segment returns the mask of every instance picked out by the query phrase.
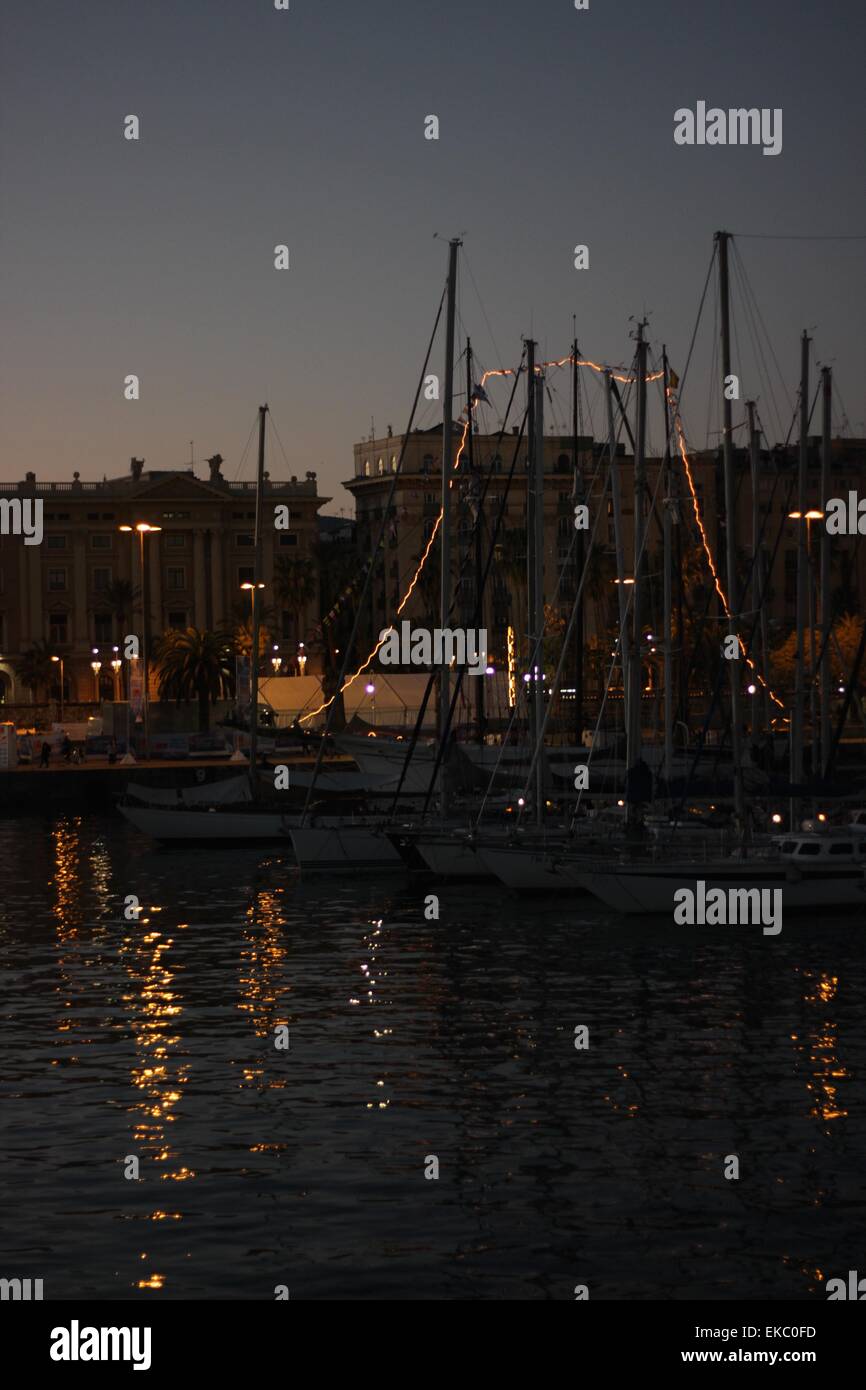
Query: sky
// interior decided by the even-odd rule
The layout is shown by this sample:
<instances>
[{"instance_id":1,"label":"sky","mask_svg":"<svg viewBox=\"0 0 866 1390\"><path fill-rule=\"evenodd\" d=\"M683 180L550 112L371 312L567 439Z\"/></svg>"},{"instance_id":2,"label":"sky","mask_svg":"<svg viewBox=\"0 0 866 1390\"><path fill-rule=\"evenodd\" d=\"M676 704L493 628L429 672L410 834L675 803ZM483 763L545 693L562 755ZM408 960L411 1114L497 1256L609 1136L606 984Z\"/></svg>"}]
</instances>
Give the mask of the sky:
<instances>
[{"instance_id":1,"label":"sky","mask_svg":"<svg viewBox=\"0 0 866 1390\"><path fill-rule=\"evenodd\" d=\"M546 358L568 352L574 315L581 351L597 361L629 362L634 318L646 313L653 354L664 344L677 371L686 359L717 229L729 230L761 315L765 373L742 299L734 299L735 358L743 399L754 394L770 443L787 431L796 391L802 329L813 337L813 364L832 363L838 392L834 425L866 436L866 338L861 327L866 239L862 82L866 13L860 0L592 1L580 12L571 0L292 0L288 12L265 0L0 0L0 479L93 479L125 473L134 454L150 468L182 467L220 451L226 477L253 477L254 447L244 452L259 404L267 400L275 427L267 465L276 477L316 470L329 513L353 509L340 481L353 475L352 446L371 430L404 429L445 276L448 237L462 235L458 330L485 369L514 364L527 334ZM675 145L674 111L701 102L720 107L782 108L783 149L775 158L752 147ZM690 442L703 447L718 424L711 292L682 400ZM567 381L553 382L548 426L568 417ZM602 433L598 388L587 383L588 427ZM482 424L496 429L505 399L500 385ZM661 439L658 402L650 402L650 441ZM123 139L128 114L140 118L140 140ZM140 400L124 399L124 377L140 379ZM289 270L273 268L277 244L289 246ZM589 247L589 269L573 268L577 244ZM439 117L439 140L424 139L428 115ZM433 425L437 407L429 403L415 423ZM443 371L440 333L431 370Z\"/></svg>"}]
</instances>

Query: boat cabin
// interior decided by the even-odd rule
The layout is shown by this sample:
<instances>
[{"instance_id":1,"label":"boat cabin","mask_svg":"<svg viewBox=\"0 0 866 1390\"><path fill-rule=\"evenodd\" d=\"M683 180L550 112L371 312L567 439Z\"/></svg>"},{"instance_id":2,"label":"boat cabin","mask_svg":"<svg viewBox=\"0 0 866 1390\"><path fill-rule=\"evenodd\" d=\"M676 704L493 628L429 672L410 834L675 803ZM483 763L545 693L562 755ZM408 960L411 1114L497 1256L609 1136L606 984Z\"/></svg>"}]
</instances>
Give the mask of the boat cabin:
<instances>
[{"instance_id":1,"label":"boat cabin","mask_svg":"<svg viewBox=\"0 0 866 1390\"><path fill-rule=\"evenodd\" d=\"M808 859L839 864L855 862L866 866L866 835L831 830L825 832L807 831L797 834L774 837L774 843L783 857L795 859L799 861Z\"/></svg>"}]
</instances>

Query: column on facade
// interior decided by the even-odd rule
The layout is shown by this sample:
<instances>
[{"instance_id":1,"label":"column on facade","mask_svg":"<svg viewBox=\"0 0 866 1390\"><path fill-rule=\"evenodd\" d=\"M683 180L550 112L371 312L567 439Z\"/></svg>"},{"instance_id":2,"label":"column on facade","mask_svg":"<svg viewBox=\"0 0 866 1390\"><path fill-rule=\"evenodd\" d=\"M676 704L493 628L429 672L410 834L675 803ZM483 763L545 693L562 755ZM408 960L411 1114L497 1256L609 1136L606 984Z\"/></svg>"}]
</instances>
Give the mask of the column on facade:
<instances>
[{"instance_id":1,"label":"column on facade","mask_svg":"<svg viewBox=\"0 0 866 1390\"><path fill-rule=\"evenodd\" d=\"M43 585L44 579L40 546L27 547L22 544L22 549L27 557L28 574L29 602L29 629L34 641L48 636L44 627L43 608Z\"/></svg>"},{"instance_id":2,"label":"column on facade","mask_svg":"<svg viewBox=\"0 0 866 1390\"><path fill-rule=\"evenodd\" d=\"M212 545L211 549L212 567L213 623L215 630L224 623L226 616L224 560L225 533L222 527L215 527L212 532Z\"/></svg>"},{"instance_id":3,"label":"column on facade","mask_svg":"<svg viewBox=\"0 0 866 1390\"><path fill-rule=\"evenodd\" d=\"M202 630L207 627L206 602L206 589L204 543L204 532L196 527L193 533L193 588L194 602L193 625Z\"/></svg>"}]
</instances>

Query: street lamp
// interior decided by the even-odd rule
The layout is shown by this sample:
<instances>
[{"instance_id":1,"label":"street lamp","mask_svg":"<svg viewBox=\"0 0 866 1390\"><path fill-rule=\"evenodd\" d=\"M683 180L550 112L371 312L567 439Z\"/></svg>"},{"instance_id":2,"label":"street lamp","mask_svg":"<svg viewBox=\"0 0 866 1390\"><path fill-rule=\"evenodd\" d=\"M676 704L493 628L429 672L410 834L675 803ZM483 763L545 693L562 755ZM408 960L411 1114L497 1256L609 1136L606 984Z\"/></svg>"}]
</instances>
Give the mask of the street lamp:
<instances>
[{"instance_id":1,"label":"street lamp","mask_svg":"<svg viewBox=\"0 0 866 1390\"><path fill-rule=\"evenodd\" d=\"M375 696L376 688L373 682L368 682L365 687L366 694L371 698L372 721L375 726Z\"/></svg>"},{"instance_id":2,"label":"street lamp","mask_svg":"<svg viewBox=\"0 0 866 1390\"><path fill-rule=\"evenodd\" d=\"M299 674L303 677L307 660L303 642L299 642L298 647L299 649L297 658L299 669ZM367 693L370 693L369 688Z\"/></svg>"},{"instance_id":3,"label":"street lamp","mask_svg":"<svg viewBox=\"0 0 866 1390\"><path fill-rule=\"evenodd\" d=\"M117 702L120 692L120 673L122 666L122 662L118 655L119 648L115 645L112 649L115 654L110 664L114 675L114 697Z\"/></svg>"},{"instance_id":4,"label":"street lamp","mask_svg":"<svg viewBox=\"0 0 866 1390\"><path fill-rule=\"evenodd\" d=\"M163 528L144 522L140 522L133 525L123 525L118 528L121 532L133 534L137 532L139 539L142 611L142 631L141 648L142 670L142 712L144 739L144 751L146 759L149 752L148 698L148 617L149 599L146 580L144 539L146 535L160 532Z\"/></svg>"},{"instance_id":5,"label":"street lamp","mask_svg":"<svg viewBox=\"0 0 866 1390\"><path fill-rule=\"evenodd\" d=\"M90 664L94 675L95 691L95 697L97 705L99 704L100 693L99 680L99 674L103 663L98 658L98 649L93 648L94 659Z\"/></svg>"},{"instance_id":6,"label":"street lamp","mask_svg":"<svg viewBox=\"0 0 866 1390\"><path fill-rule=\"evenodd\" d=\"M61 656L53 655L50 660L55 663L59 663L60 669L60 719L61 725L64 721L64 658Z\"/></svg>"},{"instance_id":7,"label":"street lamp","mask_svg":"<svg viewBox=\"0 0 866 1390\"><path fill-rule=\"evenodd\" d=\"M258 722L258 687L259 651L252 648L257 647L256 614L256 600L257 592L265 588L264 582L259 581L253 582L247 581L240 584L241 591L250 591L251 605L251 642L250 665L250 723L251 737L255 738L254 724Z\"/></svg>"},{"instance_id":8,"label":"street lamp","mask_svg":"<svg viewBox=\"0 0 866 1390\"><path fill-rule=\"evenodd\" d=\"M282 659L280 655L276 654L271 658L271 663L276 677L279 673L282 663ZM279 652L278 644L274 644L273 648L274 654Z\"/></svg>"}]
</instances>

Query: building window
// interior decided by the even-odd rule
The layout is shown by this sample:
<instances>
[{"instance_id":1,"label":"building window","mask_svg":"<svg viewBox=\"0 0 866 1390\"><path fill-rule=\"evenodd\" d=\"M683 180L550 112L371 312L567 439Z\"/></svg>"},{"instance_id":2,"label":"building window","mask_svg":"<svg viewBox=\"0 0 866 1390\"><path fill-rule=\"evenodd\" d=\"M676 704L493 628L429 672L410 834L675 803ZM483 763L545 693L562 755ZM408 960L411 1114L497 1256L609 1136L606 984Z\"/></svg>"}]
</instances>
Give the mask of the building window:
<instances>
[{"instance_id":1,"label":"building window","mask_svg":"<svg viewBox=\"0 0 866 1390\"><path fill-rule=\"evenodd\" d=\"M96 550L106 550L111 549L113 541L113 536L109 533L93 533L90 538L91 549Z\"/></svg>"},{"instance_id":2,"label":"building window","mask_svg":"<svg viewBox=\"0 0 866 1390\"><path fill-rule=\"evenodd\" d=\"M283 611L281 615L281 640L286 641L293 641L295 638L295 623L294 616L287 611Z\"/></svg>"},{"instance_id":3,"label":"building window","mask_svg":"<svg viewBox=\"0 0 866 1390\"><path fill-rule=\"evenodd\" d=\"M110 613L99 613L94 615L94 637L96 645L106 645L111 644L113 635L112 630L112 617Z\"/></svg>"},{"instance_id":4,"label":"building window","mask_svg":"<svg viewBox=\"0 0 866 1390\"><path fill-rule=\"evenodd\" d=\"M434 462L433 456L428 453L423 456L421 468L422 474L428 474L432 471Z\"/></svg>"},{"instance_id":5,"label":"building window","mask_svg":"<svg viewBox=\"0 0 866 1390\"><path fill-rule=\"evenodd\" d=\"M107 567L99 567L93 569L93 588L94 592L102 592L106 590L111 582L111 569Z\"/></svg>"},{"instance_id":6,"label":"building window","mask_svg":"<svg viewBox=\"0 0 866 1390\"><path fill-rule=\"evenodd\" d=\"M237 570L238 582L239 586L245 583L250 583L254 582L254 568L251 566L239 566Z\"/></svg>"},{"instance_id":7,"label":"building window","mask_svg":"<svg viewBox=\"0 0 866 1390\"><path fill-rule=\"evenodd\" d=\"M296 533L281 533L279 540L280 547L288 547L297 546L298 542L298 537Z\"/></svg>"},{"instance_id":8,"label":"building window","mask_svg":"<svg viewBox=\"0 0 866 1390\"><path fill-rule=\"evenodd\" d=\"M162 520L190 520L190 511L180 511L176 512L170 511L162 513Z\"/></svg>"},{"instance_id":9,"label":"building window","mask_svg":"<svg viewBox=\"0 0 866 1390\"><path fill-rule=\"evenodd\" d=\"M381 456L377 461L377 469L378 475L382 476L385 471L384 459Z\"/></svg>"},{"instance_id":10,"label":"building window","mask_svg":"<svg viewBox=\"0 0 866 1390\"><path fill-rule=\"evenodd\" d=\"M187 538L185 533L179 532L168 532L166 535L166 543L168 548L181 549L185 548Z\"/></svg>"},{"instance_id":11,"label":"building window","mask_svg":"<svg viewBox=\"0 0 866 1390\"><path fill-rule=\"evenodd\" d=\"M167 589L175 591L186 589L186 574L185 567L169 567L167 571Z\"/></svg>"},{"instance_id":12,"label":"building window","mask_svg":"<svg viewBox=\"0 0 866 1390\"><path fill-rule=\"evenodd\" d=\"M46 549L57 550L65 551L67 548L67 536L54 534L45 536Z\"/></svg>"},{"instance_id":13,"label":"building window","mask_svg":"<svg viewBox=\"0 0 866 1390\"><path fill-rule=\"evenodd\" d=\"M57 592L67 591L67 570L64 568L48 569L48 591Z\"/></svg>"},{"instance_id":14,"label":"building window","mask_svg":"<svg viewBox=\"0 0 866 1390\"><path fill-rule=\"evenodd\" d=\"M391 460L391 472L396 474L397 468L397 457L392 455Z\"/></svg>"},{"instance_id":15,"label":"building window","mask_svg":"<svg viewBox=\"0 0 866 1390\"><path fill-rule=\"evenodd\" d=\"M237 533L235 536L235 544L237 548L252 548L255 542L253 533Z\"/></svg>"},{"instance_id":16,"label":"building window","mask_svg":"<svg viewBox=\"0 0 866 1390\"><path fill-rule=\"evenodd\" d=\"M177 610L173 610L168 612L168 624L169 628L179 630L184 630L187 625L186 611Z\"/></svg>"},{"instance_id":17,"label":"building window","mask_svg":"<svg viewBox=\"0 0 866 1390\"><path fill-rule=\"evenodd\" d=\"M51 613L49 616L49 641L51 645L65 645L68 640L68 618L66 613Z\"/></svg>"}]
</instances>

